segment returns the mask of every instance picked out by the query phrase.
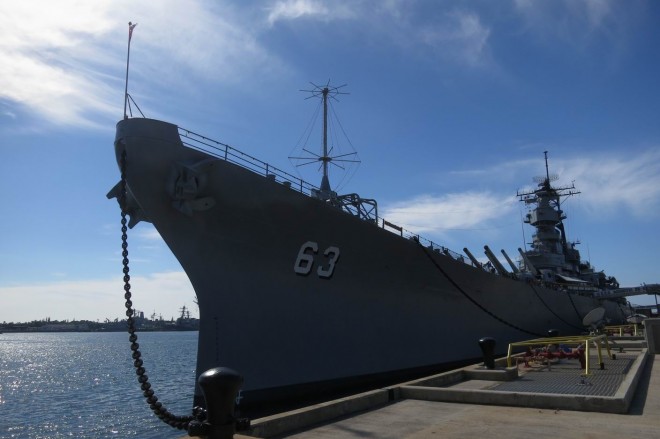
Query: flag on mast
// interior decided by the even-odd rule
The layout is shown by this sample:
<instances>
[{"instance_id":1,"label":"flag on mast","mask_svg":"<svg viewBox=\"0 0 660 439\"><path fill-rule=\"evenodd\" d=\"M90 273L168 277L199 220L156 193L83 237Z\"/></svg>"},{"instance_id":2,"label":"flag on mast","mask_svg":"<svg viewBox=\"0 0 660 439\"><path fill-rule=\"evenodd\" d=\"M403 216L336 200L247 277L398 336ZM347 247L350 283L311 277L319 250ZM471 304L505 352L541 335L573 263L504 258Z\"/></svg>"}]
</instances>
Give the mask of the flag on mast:
<instances>
[{"instance_id":1,"label":"flag on mast","mask_svg":"<svg viewBox=\"0 0 660 439\"><path fill-rule=\"evenodd\" d=\"M132 24L130 21L129 24L129 41L131 40L132 34L133 31L135 27L136 27L138 23Z\"/></svg>"}]
</instances>

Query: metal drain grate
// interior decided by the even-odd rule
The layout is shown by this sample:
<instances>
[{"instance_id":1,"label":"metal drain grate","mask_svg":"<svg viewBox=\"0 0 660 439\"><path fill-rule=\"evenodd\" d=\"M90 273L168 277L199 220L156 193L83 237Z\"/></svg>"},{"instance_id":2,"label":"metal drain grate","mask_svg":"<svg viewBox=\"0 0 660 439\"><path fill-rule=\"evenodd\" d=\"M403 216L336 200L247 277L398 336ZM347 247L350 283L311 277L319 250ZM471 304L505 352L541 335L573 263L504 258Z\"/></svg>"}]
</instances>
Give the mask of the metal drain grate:
<instances>
[{"instance_id":1,"label":"metal drain grate","mask_svg":"<svg viewBox=\"0 0 660 439\"><path fill-rule=\"evenodd\" d=\"M597 358L590 358L590 375L585 377L582 373L578 360L563 359L559 363L551 365L551 371L546 368L538 370L528 368L526 373L514 381L505 382L489 389L500 391L583 395L614 396L631 366L635 358L618 353L616 360L604 359L605 369L600 371Z\"/></svg>"}]
</instances>

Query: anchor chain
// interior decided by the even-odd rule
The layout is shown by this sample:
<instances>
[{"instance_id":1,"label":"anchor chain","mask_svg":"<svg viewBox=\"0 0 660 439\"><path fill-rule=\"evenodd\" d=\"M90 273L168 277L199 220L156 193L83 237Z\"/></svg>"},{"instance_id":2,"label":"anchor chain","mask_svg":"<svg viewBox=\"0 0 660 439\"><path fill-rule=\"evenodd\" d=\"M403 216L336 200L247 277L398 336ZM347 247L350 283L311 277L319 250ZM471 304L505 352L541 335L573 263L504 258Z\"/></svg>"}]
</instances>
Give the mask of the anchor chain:
<instances>
[{"instance_id":1,"label":"anchor chain","mask_svg":"<svg viewBox=\"0 0 660 439\"><path fill-rule=\"evenodd\" d=\"M206 419L206 410L200 407L194 407L192 416L176 416L169 412L158 400L149 382L141 357L135 326L133 305L131 299L131 287L130 283L128 251L126 194L127 194L126 173L126 151L124 150L121 155L120 167L121 173L121 188L119 196L119 201L121 212L122 249L124 281L124 294L129 337L134 365L143 394L155 415L164 422L173 427L182 430L187 430L191 427L195 427Z\"/></svg>"}]
</instances>

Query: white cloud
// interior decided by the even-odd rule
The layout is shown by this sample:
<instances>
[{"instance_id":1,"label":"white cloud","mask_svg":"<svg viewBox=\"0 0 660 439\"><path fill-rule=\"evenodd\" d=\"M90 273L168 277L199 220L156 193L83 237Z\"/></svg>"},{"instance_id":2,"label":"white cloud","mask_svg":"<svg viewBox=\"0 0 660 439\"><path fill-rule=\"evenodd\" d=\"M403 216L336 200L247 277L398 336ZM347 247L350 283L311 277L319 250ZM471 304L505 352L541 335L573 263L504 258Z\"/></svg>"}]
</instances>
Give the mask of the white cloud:
<instances>
[{"instance_id":1,"label":"white cloud","mask_svg":"<svg viewBox=\"0 0 660 439\"><path fill-rule=\"evenodd\" d=\"M363 33L362 37L372 37L381 44L385 41L390 41L409 50L414 47L434 50L434 55L473 67L484 64L489 58L488 45L490 30L482 21L477 13L458 10L443 11L443 5L432 6L434 13L429 16L417 14L417 10L425 8L400 0L353 2L339 0L324 2L313 0L282 0L275 2L269 10L267 21L271 26L280 21L292 21L300 19L313 19L326 22L337 20L353 19Z\"/></svg>"},{"instance_id":2,"label":"white cloud","mask_svg":"<svg viewBox=\"0 0 660 439\"><path fill-rule=\"evenodd\" d=\"M638 217L660 217L660 148L655 148L633 154L607 154L595 155L557 162L557 171L564 181L574 180L576 185L581 190L580 204L595 216L624 215L628 213Z\"/></svg>"},{"instance_id":3,"label":"white cloud","mask_svg":"<svg viewBox=\"0 0 660 439\"><path fill-rule=\"evenodd\" d=\"M5 286L0 288L3 305L0 311L0 321L29 321L49 317L53 320L77 319L94 320L125 318L123 282L121 277L110 279L101 279L28 284L17 286ZM131 280L134 308L150 315L154 310L165 318L177 317L179 308L185 304L189 306L193 305L194 291L184 272L167 272L163 273L154 273L147 276L132 276ZM35 315L34 308L25 304L38 303L40 312L47 309L47 315Z\"/></svg>"},{"instance_id":4,"label":"white cloud","mask_svg":"<svg viewBox=\"0 0 660 439\"><path fill-rule=\"evenodd\" d=\"M477 66L483 64L488 58L487 50L490 33L490 29L482 24L478 15L471 12L454 11L448 14L446 21L423 28L418 32L419 39L426 44L441 50L445 54L471 66Z\"/></svg>"},{"instance_id":5,"label":"white cloud","mask_svg":"<svg viewBox=\"0 0 660 439\"><path fill-rule=\"evenodd\" d=\"M16 115L14 112L7 110L5 110L1 112L2 115L8 117L12 119L16 119L17 116Z\"/></svg>"},{"instance_id":6,"label":"white cloud","mask_svg":"<svg viewBox=\"0 0 660 439\"><path fill-rule=\"evenodd\" d=\"M416 2L413 6L409 2L398 0L389 0L385 2L363 2L355 9L355 15L363 33L372 37L375 44L380 45L384 43L396 45L406 52L421 56L427 61L438 60L444 65L459 65L470 68L490 66L492 61L489 45L491 34L491 27L484 23L482 13L472 9L458 8L451 4L432 2Z\"/></svg>"},{"instance_id":7,"label":"white cloud","mask_svg":"<svg viewBox=\"0 0 660 439\"><path fill-rule=\"evenodd\" d=\"M83 58L92 56L93 51L81 50L84 42L94 41L96 37L108 31L111 23L102 16L108 12L103 4L65 0L61 2L15 2L3 4L3 12L0 16L0 97L19 103L30 110L35 111L54 123L67 123L91 125L86 113L108 114L112 111L108 101L110 94L108 86L100 82L97 74L82 67L87 61Z\"/></svg>"},{"instance_id":8,"label":"white cloud","mask_svg":"<svg viewBox=\"0 0 660 439\"><path fill-rule=\"evenodd\" d=\"M454 229L473 229L488 226L494 220L510 216L515 202L511 196L502 196L487 192L467 192L465 193L456 193L439 196L425 195L417 196L409 200L394 203L382 209L384 218L415 233L426 233L443 234Z\"/></svg>"},{"instance_id":9,"label":"white cloud","mask_svg":"<svg viewBox=\"0 0 660 439\"><path fill-rule=\"evenodd\" d=\"M134 36L134 45L143 57L142 65L146 69L145 74L149 79L160 76L178 79L186 78L189 83L191 74L216 82L227 83L236 83L248 80L253 76L272 72L281 67L281 63L264 49L257 40L260 29L251 17L241 15L226 2L221 3L221 14L205 2L187 2L185 8L178 2L173 1L170 7L151 3L143 8L141 15L149 18L146 23L137 26Z\"/></svg>"},{"instance_id":10,"label":"white cloud","mask_svg":"<svg viewBox=\"0 0 660 439\"><path fill-rule=\"evenodd\" d=\"M0 15L0 99L14 104L4 114L21 114L17 109L36 114L54 125L101 126L108 119L116 120L122 100L128 27L127 22L131 20L139 23L133 34L131 78L147 78L149 85L165 82L169 89L174 82L190 82L191 76L227 83L249 80L248 71L255 74L271 73L281 66L258 43L255 36L259 29L245 22L224 2L220 6L201 1L181 2L170 0L155 2L137 2L126 0L98 0L93 2L70 0L55 1L4 2ZM215 12L214 7L222 8L222 14Z\"/></svg>"},{"instance_id":11,"label":"white cloud","mask_svg":"<svg viewBox=\"0 0 660 439\"><path fill-rule=\"evenodd\" d=\"M586 0L584 3L586 17L591 27L598 27L604 24L607 17L612 13L610 0ZM571 7L575 7L580 4L576 2L570 2Z\"/></svg>"},{"instance_id":12,"label":"white cloud","mask_svg":"<svg viewBox=\"0 0 660 439\"><path fill-rule=\"evenodd\" d=\"M492 186L490 191L479 191L471 190L441 195L423 194L384 206L379 210L385 219L414 233L441 235L446 237L453 230L488 230L500 223L514 222L518 215L515 211L518 201L511 189L511 182L530 181L535 174L544 175L543 160L525 159L494 164L487 168L467 170L452 173L452 179L475 181ZM634 154L612 153L551 160L551 173L558 174L559 179L554 186L569 185L574 181L577 190L581 191L577 205L570 207L587 210L591 215L606 220L628 214L641 218L660 218L660 148L653 148ZM524 190L536 188L530 185Z\"/></svg>"},{"instance_id":13,"label":"white cloud","mask_svg":"<svg viewBox=\"0 0 660 439\"><path fill-rule=\"evenodd\" d=\"M0 61L5 66L0 77L0 94L9 99L19 103L31 110L36 111L46 119L57 124L72 124L86 126L94 126L88 116L92 114L111 115L114 109L111 102L112 91L104 84L96 84L92 75L83 73L48 64L20 54L5 56Z\"/></svg>"},{"instance_id":14,"label":"white cloud","mask_svg":"<svg viewBox=\"0 0 660 439\"><path fill-rule=\"evenodd\" d=\"M266 21L272 26L279 21L300 19L301 18L313 18L327 21L337 19L344 19L352 17L353 13L348 5L341 2L324 2L312 0L285 0L281 1L277 1L272 7L268 8L269 13Z\"/></svg>"},{"instance_id":15,"label":"white cloud","mask_svg":"<svg viewBox=\"0 0 660 439\"><path fill-rule=\"evenodd\" d=\"M296 19L301 17L314 16L322 16L328 14L328 9L321 3L310 0L290 0L286 1L279 1L274 4L270 10L267 20L270 25L272 25L276 22L282 20L287 20Z\"/></svg>"},{"instance_id":16,"label":"white cloud","mask_svg":"<svg viewBox=\"0 0 660 439\"><path fill-rule=\"evenodd\" d=\"M138 237L144 240L148 241L152 241L161 242L163 241L161 236L155 227L148 223L143 223L145 227L139 228L141 229L135 231Z\"/></svg>"},{"instance_id":17,"label":"white cloud","mask_svg":"<svg viewBox=\"0 0 660 439\"><path fill-rule=\"evenodd\" d=\"M556 1L546 1L514 0L514 9L522 19L526 32L541 38L553 40L558 39L570 44L587 44L595 33L603 33L616 39L616 25L621 20L625 20L627 6L623 3L618 5L610 0L596 0L574 1L570 0Z\"/></svg>"}]
</instances>

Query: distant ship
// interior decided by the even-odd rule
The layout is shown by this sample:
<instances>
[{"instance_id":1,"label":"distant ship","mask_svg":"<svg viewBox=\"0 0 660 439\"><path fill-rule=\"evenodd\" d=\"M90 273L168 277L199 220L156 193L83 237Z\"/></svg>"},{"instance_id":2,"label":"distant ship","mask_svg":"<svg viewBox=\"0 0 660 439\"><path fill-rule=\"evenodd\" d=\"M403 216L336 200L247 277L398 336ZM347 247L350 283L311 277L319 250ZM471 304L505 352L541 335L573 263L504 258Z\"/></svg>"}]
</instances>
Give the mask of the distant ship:
<instances>
[{"instance_id":1,"label":"distant ship","mask_svg":"<svg viewBox=\"0 0 660 439\"><path fill-rule=\"evenodd\" d=\"M195 318L191 317L189 309L184 305L180 310L181 313L179 318L176 319L175 325L175 329L181 331L191 331L199 329L199 320Z\"/></svg>"},{"instance_id":2,"label":"distant ship","mask_svg":"<svg viewBox=\"0 0 660 439\"><path fill-rule=\"evenodd\" d=\"M167 122L143 118L126 118L117 123L115 147L118 164L125 152L126 204L131 228L141 221L151 221L187 273L198 298L200 315L197 375L214 366L232 367L244 376L240 407L258 407L301 396L318 395L333 389L404 378L440 370L482 357L477 341L484 336L496 338L501 353L508 343L547 335L551 329L565 335L584 332L583 318L595 308L603 308L605 321L622 324L629 313L626 300L613 294L620 290L616 279L594 270L566 237L561 200L577 192L574 187L553 187L546 154L546 173L532 190L517 193L530 210L524 221L536 229L529 251L520 250L518 264L504 253L511 271L485 246L489 262L481 264L467 248L462 255L407 231L379 217L376 201L353 194L337 195L328 182L327 100L333 89L327 86L317 89L324 105L324 150L316 157L325 170L320 188L227 145ZM121 185L117 185L107 197L119 197Z\"/></svg>"}]
</instances>

